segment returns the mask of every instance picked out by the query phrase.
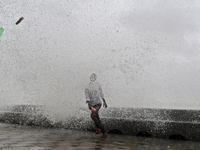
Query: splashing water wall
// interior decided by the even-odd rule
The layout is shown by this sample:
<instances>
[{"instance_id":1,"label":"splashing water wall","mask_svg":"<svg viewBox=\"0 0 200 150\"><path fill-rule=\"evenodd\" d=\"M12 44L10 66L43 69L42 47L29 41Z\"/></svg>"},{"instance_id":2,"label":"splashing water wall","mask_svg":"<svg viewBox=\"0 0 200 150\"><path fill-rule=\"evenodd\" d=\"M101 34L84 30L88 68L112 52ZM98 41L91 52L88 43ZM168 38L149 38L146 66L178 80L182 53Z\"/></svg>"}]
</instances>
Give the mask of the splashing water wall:
<instances>
[{"instance_id":1,"label":"splashing water wall","mask_svg":"<svg viewBox=\"0 0 200 150\"><path fill-rule=\"evenodd\" d=\"M85 102L84 89L88 84L91 73L95 72L102 86L108 105L113 107L156 108L197 109L200 104L200 58L200 1L165 1L161 0L147 1L132 0L104 1L77 0L73 1L55 0L47 0L43 1L37 0L32 1L22 0L18 1L10 0L0 0L0 27L4 28L4 32L0 37L0 77L1 83L0 87L1 93L0 101L1 105L6 104L39 104L44 105L48 114L61 118L68 115L76 109L80 107L86 107ZM17 25L15 23L20 17L24 17L23 21Z\"/></svg>"}]
</instances>

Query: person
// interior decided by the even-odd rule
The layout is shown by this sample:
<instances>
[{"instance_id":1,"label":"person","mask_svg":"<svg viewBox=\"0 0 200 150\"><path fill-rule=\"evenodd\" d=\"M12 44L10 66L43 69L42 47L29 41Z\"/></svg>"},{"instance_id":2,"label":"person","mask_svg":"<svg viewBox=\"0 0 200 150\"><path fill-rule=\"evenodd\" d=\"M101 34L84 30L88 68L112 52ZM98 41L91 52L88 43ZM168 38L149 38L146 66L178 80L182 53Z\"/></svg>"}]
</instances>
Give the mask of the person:
<instances>
[{"instance_id":1,"label":"person","mask_svg":"<svg viewBox=\"0 0 200 150\"><path fill-rule=\"evenodd\" d=\"M89 86L85 89L86 103L88 104L88 108L91 109L92 107L99 111L102 105L102 99L103 101L103 105L106 109L107 107L107 106L102 89L99 83L97 82L96 81L97 77L95 73L93 73L90 77L90 81ZM97 128L95 134L103 133L102 138L105 138L107 133L107 131L105 131L104 126L102 124L98 113L95 113L91 112L91 117L95 124Z\"/></svg>"}]
</instances>

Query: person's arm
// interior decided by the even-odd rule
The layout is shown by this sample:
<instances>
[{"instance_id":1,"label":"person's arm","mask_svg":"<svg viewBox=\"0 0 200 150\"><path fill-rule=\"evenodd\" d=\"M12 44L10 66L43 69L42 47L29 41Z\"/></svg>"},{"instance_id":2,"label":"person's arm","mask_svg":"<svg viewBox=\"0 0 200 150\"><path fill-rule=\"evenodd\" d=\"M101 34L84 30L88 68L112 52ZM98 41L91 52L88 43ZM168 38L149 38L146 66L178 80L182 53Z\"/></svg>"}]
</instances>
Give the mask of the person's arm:
<instances>
[{"instance_id":1,"label":"person's arm","mask_svg":"<svg viewBox=\"0 0 200 150\"><path fill-rule=\"evenodd\" d=\"M107 108L107 104L104 98L102 98L103 102L103 106L106 108Z\"/></svg>"},{"instance_id":2,"label":"person's arm","mask_svg":"<svg viewBox=\"0 0 200 150\"><path fill-rule=\"evenodd\" d=\"M107 104L105 100L103 92L101 86L99 84L100 95L103 101L103 107L107 108Z\"/></svg>"},{"instance_id":3,"label":"person's arm","mask_svg":"<svg viewBox=\"0 0 200 150\"><path fill-rule=\"evenodd\" d=\"M86 104L87 102L88 104L88 108L91 109L91 107L89 95L89 90L87 89L85 89Z\"/></svg>"}]
</instances>

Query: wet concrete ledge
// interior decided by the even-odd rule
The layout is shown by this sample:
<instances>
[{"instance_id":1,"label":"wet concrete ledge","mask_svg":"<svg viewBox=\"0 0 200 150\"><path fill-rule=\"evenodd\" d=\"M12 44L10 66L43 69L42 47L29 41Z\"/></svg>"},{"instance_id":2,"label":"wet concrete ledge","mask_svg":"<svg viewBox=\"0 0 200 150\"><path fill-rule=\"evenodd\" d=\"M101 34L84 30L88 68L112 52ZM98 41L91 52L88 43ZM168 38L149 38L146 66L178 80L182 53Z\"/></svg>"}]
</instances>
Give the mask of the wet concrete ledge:
<instances>
[{"instance_id":1,"label":"wet concrete ledge","mask_svg":"<svg viewBox=\"0 0 200 150\"><path fill-rule=\"evenodd\" d=\"M163 138L194 140L200 141L200 111L196 110L186 110L164 109L158 109L136 108L109 108L105 109L101 109L99 114L101 118L102 122L105 126L107 131L111 133L126 134L131 135L152 137ZM79 115L72 117L67 120L63 120L58 122L52 122L48 117L43 114L43 106L39 105L16 105L9 108L0 111L0 121L3 122L20 124L27 125L62 128L81 130L95 130L95 126L90 117L90 111L86 108L82 108L78 110L75 114Z\"/></svg>"}]
</instances>

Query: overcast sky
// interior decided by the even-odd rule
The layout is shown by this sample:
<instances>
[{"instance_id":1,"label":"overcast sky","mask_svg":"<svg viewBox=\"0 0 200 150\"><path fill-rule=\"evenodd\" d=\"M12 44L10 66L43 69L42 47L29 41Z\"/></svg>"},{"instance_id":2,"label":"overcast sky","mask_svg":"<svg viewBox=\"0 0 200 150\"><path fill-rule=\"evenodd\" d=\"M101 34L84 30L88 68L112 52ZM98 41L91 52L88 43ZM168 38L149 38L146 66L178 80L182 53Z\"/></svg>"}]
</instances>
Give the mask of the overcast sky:
<instances>
[{"instance_id":1,"label":"overcast sky","mask_svg":"<svg viewBox=\"0 0 200 150\"><path fill-rule=\"evenodd\" d=\"M135 107L178 108L197 109L200 105L200 39L200 1L185 0L112 0L108 1L76 0L67 1L65 0L46 0L42 1L38 0L22 0L18 1L10 0L0 0L0 26L5 29L3 34L0 38L1 80L2 101L6 101L24 103L55 103L63 107L69 103L73 105L84 104L84 89L89 82L89 77L91 73L96 72L110 106L125 107ZM22 15L25 19L18 25L14 24Z\"/></svg>"}]
</instances>

